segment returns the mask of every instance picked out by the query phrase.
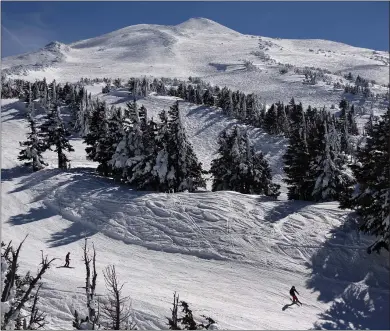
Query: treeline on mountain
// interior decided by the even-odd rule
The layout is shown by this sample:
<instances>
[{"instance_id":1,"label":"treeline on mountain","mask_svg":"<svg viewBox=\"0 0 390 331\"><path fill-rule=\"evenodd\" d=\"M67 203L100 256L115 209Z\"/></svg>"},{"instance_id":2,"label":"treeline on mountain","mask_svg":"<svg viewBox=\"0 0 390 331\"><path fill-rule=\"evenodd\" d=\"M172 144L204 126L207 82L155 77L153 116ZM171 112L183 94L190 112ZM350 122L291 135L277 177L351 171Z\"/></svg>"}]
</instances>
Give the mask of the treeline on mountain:
<instances>
[{"instance_id":1,"label":"treeline on mountain","mask_svg":"<svg viewBox=\"0 0 390 331\"><path fill-rule=\"evenodd\" d=\"M140 190L151 190L167 192L194 191L206 187L204 176L207 172L203 170L188 139L181 119L178 101L168 111L162 110L156 120L149 117L144 106L139 107L136 101L128 102L126 110L119 107L110 107L104 102L93 100L83 86L70 84L60 85L53 81L50 85L44 80L26 84L27 88L18 83L21 93L27 101L27 117L30 129L26 141L21 142L22 149L18 158L35 171L42 169L46 164L42 156L46 150L54 150L58 156L58 168L65 169L69 167L69 161L65 153L74 151L68 140L71 131L82 136L86 145L87 158L98 163L97 171L100 174L130 185ZM278 196L278 186L272 183L269 165L262 155L254 152L248 140L247 145L235 144L229 147L236 150L231 156L237 159L229 165L236 164L236 169L230 172L230 179L225 173L223 181L230 181L229 189L244 193L250 192L269 195L274 197ZM268 179L261 184L263 188L245 188L239 178L247 176L246 182L256 181L258 176ZM45 120L39 127L34 117L36 104L46 112ZM60 113L66 105L70 113L70 120L65 124ZM132 87L141 93L146 93L145 84L138 85L136 80ZM253 157L242 159L240 153L247 155L246 148L251 148ZM251 163L261 158L256 171ZM218 185L213 185L215 191L223 188ZM219 181L218 174L214 173L214 181ZM236 132L246 135L241 129L236 128ZM155 86L163 88L162 83Z\"/></svg>"}]
</instances>

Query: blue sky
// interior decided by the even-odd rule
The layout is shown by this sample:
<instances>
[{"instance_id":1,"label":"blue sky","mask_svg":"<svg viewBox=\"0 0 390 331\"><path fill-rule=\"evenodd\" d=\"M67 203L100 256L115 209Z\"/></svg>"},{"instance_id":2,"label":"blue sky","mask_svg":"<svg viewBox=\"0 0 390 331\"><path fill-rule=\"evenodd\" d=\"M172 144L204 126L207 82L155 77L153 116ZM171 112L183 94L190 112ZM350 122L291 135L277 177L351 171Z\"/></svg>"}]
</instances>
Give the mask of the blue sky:
<instances>
[{"instance_id":1,"label":"blue sky","mask_svg":"<svg viewBox=\"0 0 390 331\"><path fill-rule=\"evenodd\" d=\"M342 42L355 46L389 51L389 2L219 2L72 2L2 2L2 57L35 50L54 40L66 43L93 37L131 25L142 23L176 25L192 17L206 17L241 33L284 38L318 38Z\"/></svg>"}]
</instances>

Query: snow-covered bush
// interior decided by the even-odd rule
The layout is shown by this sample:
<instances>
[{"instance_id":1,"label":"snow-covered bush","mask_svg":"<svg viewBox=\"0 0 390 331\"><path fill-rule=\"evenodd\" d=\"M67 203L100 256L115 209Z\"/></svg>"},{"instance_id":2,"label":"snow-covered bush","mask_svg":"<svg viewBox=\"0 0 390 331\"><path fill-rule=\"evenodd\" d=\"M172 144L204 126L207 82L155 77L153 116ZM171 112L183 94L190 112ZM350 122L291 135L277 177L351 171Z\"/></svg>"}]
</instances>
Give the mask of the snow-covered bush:
<instances>
[{"instance_id":1,"label":"snow-covered bush","mask_svg":"<svg viewBox=\"0 0 390 331\"><path fill-rule=\"evenodd\" d=\"M188 303L184 301L179 301L179 295L174 294L173 307L171 310L172 314L171 317L168 317L168 325L170 330L214 330L218 329L215 321L210 317L203 315L201 316L203 320L202 322L198 323L194 320L194 317L192 311L189 307ZM179 307L181 307L182 315L183 316L179 317L178 310Z\"/></svg>"},{"instance_id":2,"label":"snow-covered bush","mask_svg":"<svg viewBox=\"0 0 390 331\"><path fill-rule=\"evenodd\" d=\"M253 62L248 60L244 60L244 66L247 71L253 71L257 70L257 68L253 63Z\"/></svg>"}]
</instances>

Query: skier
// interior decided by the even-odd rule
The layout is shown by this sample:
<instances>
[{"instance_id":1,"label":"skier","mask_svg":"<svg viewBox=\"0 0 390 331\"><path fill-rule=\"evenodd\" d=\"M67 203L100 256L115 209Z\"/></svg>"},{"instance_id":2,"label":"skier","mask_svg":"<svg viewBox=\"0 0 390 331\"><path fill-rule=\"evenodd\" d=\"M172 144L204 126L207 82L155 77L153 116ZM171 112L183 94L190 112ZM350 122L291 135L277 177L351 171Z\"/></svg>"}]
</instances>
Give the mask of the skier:
<instances>
[{"instance_id":1,"label":"skier","mask_svg":"<svg viewBox=\"0 0 390 331\"><path fill-rule=\"evenodd\" d=\"M69 259L70 253L71 252L68 252L65 259L66 261L64 266L67 267L69 267L70 257Z\"/></svg>"},{"instance_id":2,"label":"skier","mask_svg":"<svg viewBox=\"0 0 390 331\"><path fill-rule=\"evenodd\" d=\"M292 297L293 304L294 303L298 303L302 305L302 303L300 302L295 294L296 292L299 296L299 294L295 288L295 286L292 286L291 290L290 288L290 294Z\"/></svg>"}]
</instances>

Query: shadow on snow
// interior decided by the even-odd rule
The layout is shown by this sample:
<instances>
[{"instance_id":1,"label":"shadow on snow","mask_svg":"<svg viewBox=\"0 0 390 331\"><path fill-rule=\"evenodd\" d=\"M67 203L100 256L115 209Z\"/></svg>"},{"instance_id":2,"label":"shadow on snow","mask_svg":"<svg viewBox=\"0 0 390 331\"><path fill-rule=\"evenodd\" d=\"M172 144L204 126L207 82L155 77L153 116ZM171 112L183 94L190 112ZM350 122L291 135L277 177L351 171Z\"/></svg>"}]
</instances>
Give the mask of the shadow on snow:
<instances>
[{"instance_id":1,"label":"shadow on snow","mask_svg":"<svg viewBox=\"0 0 390 331\"><path fill-rule=\"evenodd\" d=\"M356 231L358 226L355 214L351 214L344 223L331 231L332 237L326 241L322 248L315 253L307 266L312 270L311 277L306 284L309 289L319 293L318 300L325 302L332 302L331 307L326 312L319 314L319 319L314 325L314 329L390 329L389 304L389 252L383 252L379 255L375 253L370 255L365 251L373 239Z\"/></svg>"}]
</instances>

